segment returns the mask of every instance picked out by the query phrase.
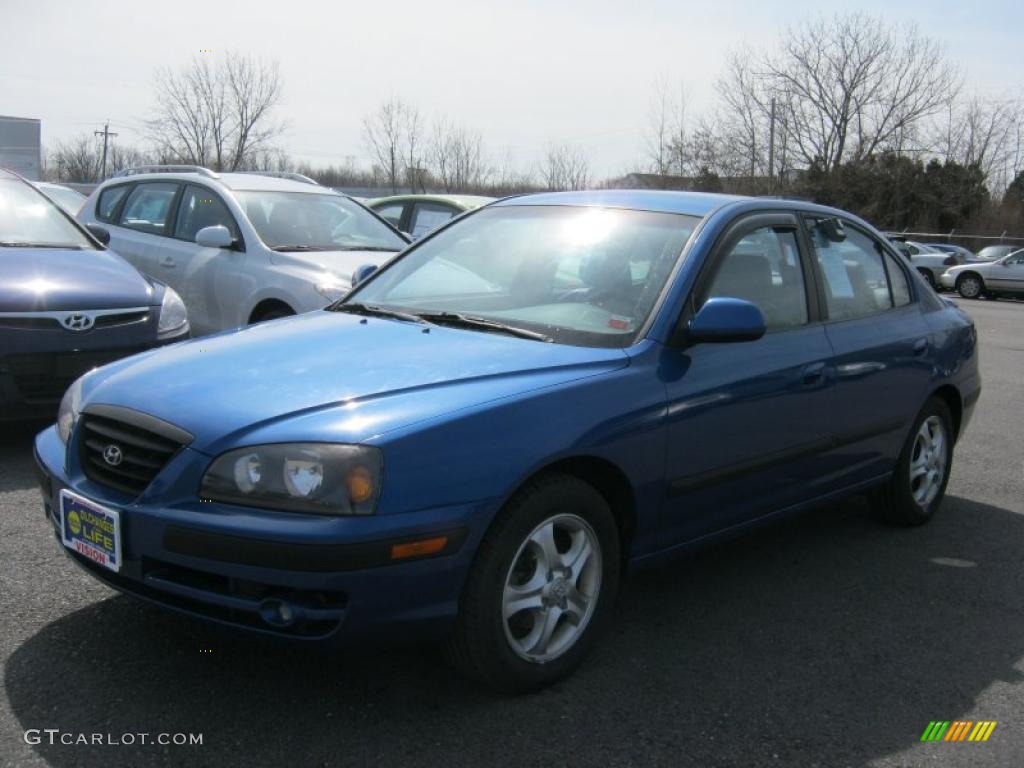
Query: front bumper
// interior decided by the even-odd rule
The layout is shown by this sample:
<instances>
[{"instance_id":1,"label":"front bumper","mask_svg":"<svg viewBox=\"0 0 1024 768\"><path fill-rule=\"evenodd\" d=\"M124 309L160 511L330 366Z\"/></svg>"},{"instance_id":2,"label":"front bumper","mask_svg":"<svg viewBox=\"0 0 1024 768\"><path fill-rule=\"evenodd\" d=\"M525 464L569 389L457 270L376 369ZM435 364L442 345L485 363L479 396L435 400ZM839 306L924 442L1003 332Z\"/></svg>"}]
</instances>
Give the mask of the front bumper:
<instances>
[{"instance_id":1,"label":"front bumper","mask_svg":"<svg viewBox=\"0 0 1024 768\"><path fill-rule=\"evenodd\" d=\"M470 504L396 515L322 519L260 511L207 502L156 504L146 502L146 493L132 501L65 468L65 449L52 427L37 435L35 454L44 507L61 549L87 572L116 589L191 616L260 633L306 640L406 637L439 637L449 630L457 612L459 596L491 505ZM122 565L117 573L97 565L60 545L60 490L66 488L120 512ZM442 535L449 541L440 553L413 560L395 562L388 559L391 545ZM177 478L193 489L186 471L178 467ZM202 462L184 457L165 468L175 474L174 464ZM281 604L287 605L289 621L282 621Z\"/></svg>"},{"instance_id":2,"label":"front bumper","mask_svg":"<svg viewBox=\"0 0 1024 768\"><path fill-rule=\"evenodd\" d=\"M945 272L939 276L939 282L943 287L951 290L955 288L955 283L957 275Z\"/></svg>"}]
</instances>

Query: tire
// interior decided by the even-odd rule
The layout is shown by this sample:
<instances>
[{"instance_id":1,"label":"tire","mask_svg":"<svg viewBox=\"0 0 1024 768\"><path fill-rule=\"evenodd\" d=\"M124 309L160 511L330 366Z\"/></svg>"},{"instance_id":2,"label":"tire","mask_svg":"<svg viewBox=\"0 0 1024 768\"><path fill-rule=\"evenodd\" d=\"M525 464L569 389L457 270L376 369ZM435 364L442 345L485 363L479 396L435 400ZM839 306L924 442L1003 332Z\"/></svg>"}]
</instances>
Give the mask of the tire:
<instances>
[{"instance_id":1,"label":"tire","mask_svg":"<svg viewBox=\"0 0 1024 768\"><path fill-rule=\"evenodd\" d=\"M937 291L938 287L934 277L930 270L924 269L919 269L918 271L933 291Z\"/></svg>"},{"instance_id":2,"label":"tire","mask_svg":"<svg viewBox=\"0 0 1024 768\"><path fill-rule=\"evenodd\" d=\"M922 525L932 518L942 503L952 466L954 439L951 414L945 402L937 397L932 397L927 402L915 421L900 455L891 480L876 492L873 499L877 514L885 523L902 526ZM941 438L941 446L936 446L937 438Z\"/></svg>"},{"instance_id":3,"label":"tire","mask_svg":"<svg viewBox=\"0 0 1024 768\"><path fill-rule=\"evenodd\" d=\"M498 690L512 694L541 689L567 676L581 663L610 620L620 578L620 543L616 522L607 502L593 487L575 476L552 473L534 479L521 488L498 514L480 544L463 592L456 627L445 648L449 661L464 674ZM528 607L506 611L517 603ZM590 554L584 553L584 544L590 544Z\"/></svg>"},{"instance_id":4,"label":"tire","mask_svg":"<svg viewBox=\"0 0 1024 768\"><path fill-rule=\"evenodd\" d=\"M974 273L965 273L957 278L955 286L960 296L966 299L978 299L985 291L984 283L981 277Z\"/></svg>"}]
</instances>

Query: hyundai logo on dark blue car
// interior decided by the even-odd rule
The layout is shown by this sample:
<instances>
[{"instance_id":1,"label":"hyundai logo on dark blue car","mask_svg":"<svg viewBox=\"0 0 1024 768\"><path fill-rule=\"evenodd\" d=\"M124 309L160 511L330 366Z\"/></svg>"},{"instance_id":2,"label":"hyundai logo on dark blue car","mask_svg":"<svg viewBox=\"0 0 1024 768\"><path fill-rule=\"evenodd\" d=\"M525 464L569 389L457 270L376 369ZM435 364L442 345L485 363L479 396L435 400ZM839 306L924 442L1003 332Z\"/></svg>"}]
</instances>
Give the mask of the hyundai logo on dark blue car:
<instances>
[{"instance_id":1,"label":"hyundai logo on dark blue car","mask_svg":"<svg viewBox=\"0 0 1024 768\"><path fill-rule=\"evenodd\" d=\"M93 316L81 313L73 313L64 317L61 322L64 327L69 330L78 332L88 330L93 327L95 321Z\"/></svg>"}]
</instances>

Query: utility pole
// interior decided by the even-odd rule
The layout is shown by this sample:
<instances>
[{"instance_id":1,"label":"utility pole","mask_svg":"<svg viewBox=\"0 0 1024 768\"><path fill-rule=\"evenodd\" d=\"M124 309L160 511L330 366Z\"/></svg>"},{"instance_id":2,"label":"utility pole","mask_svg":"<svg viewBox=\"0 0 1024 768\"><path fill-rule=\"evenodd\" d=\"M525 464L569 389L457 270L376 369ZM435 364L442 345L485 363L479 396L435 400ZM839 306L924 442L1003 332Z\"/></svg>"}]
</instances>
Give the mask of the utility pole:
<instances>
[{"instance_id":1,"label":"utility pole","mask_svg":"<svg viewBox=\"0 0 1024 768\"><path fill-rule=\"evenodd\" d=\"M102 175L100 181L104 180L107 175L107 165L108 143L109 138L118 136L117 132L112 134L109 130L109 120L104 126L103 131L94 131L94 135L99 136L103 135L102 166Z\"/></svg>"},{"instance_id":2,"label":"utility pole","mask_svg":"<svg viewBox=\"0 0 1024 768\"><path fill-rule=\"evenodd\" d=\"M775 188L774 163L775 145L775 128L776 102L774 97L772 97L770 103L769 149L768 162L769 192L774 192Z\"/></svg>"}]
</instances>

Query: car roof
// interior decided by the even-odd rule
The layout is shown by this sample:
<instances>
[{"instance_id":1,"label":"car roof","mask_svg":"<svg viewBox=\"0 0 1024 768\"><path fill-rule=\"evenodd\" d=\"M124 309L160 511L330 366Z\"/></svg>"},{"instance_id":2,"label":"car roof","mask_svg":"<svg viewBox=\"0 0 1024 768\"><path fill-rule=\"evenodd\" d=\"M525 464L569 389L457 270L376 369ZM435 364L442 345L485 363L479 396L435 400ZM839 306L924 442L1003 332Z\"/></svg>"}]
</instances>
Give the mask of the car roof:
<instances>
[{"instance_id":1,"label":"car roof","mask_svg":"<svg viewBox=\"0 0 1024 768\"><path fill-rule=\"evenodd\" d=\"M756 199L748 197L713 193L643 190L600 190L593 191L559 192L538 193L506 198L496 203L496 206L550 205L615 207L649 211L683 214L703 217L719 207L731 203Z\"/></svg>"},{"instance_id":2,"label":"car roof","mask_svg":"<svg viewBox=\"0 0 1024 768\"><path fill-rule=\"evenodd\" d=\"M487 196L450 194L409 194L405 195L396 195L372 199L366 202L372 206L381 204L411 201L414 202L419 201L449 203L467 210L485 205L495 200L497 198Z\"/></svg>"}]
</instances>

